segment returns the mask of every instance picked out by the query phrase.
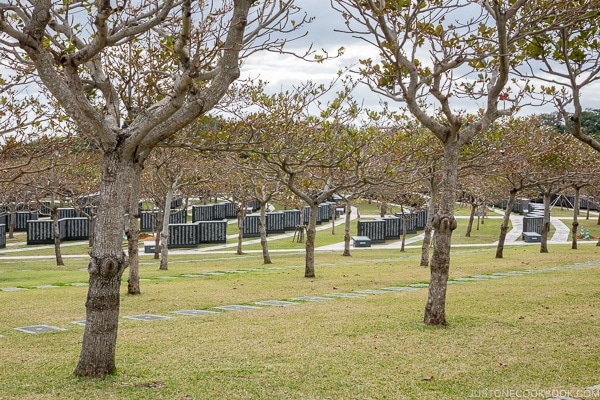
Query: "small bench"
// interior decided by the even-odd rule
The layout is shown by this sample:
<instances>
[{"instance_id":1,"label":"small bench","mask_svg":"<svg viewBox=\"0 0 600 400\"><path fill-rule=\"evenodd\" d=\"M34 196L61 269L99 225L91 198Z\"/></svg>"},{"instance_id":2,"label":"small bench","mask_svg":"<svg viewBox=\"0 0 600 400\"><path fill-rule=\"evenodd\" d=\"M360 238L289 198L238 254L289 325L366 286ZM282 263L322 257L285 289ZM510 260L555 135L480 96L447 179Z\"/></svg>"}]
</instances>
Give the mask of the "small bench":
<instances>
[{"instance_id":1,"label":"small bench","mask_svg":"<svg viewBox=\"0 0 600 400\"><path fill-rule=\"evenodd\" d=\"M524 242L529 243L541 243L541 235L535 232L523 232L523 234L522 234Z\"/></svg>"},{"instance_id":2,"label":"small bench","mask_svg":"<svg viewBox=\"0 0 600 400\"><path fill-rule=\"evenodd\" d=\"M371 247L371 240L369 237L365 236L352 236L353 244L354 247Z\"/></svg>"}]
</instances>

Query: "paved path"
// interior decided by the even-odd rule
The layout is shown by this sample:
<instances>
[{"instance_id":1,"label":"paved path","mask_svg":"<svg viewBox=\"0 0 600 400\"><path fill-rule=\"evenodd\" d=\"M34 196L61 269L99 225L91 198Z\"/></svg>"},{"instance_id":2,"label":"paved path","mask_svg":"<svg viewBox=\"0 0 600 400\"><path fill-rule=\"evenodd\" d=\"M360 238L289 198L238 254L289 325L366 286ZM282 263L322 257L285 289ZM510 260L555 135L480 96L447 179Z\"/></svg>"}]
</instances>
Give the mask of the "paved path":
<instances>
[{"instance_id":1,"label":"paved path","mask_svg":"<svg viewBox=\"0 0 600 400\"><path fill-rule=\"evenodd\" d=\"M552 242L568 242L570 232L570 228L564 223L559 219L551 216L551 224L555 227L555 232L553 236L550 240Z\"/></svg>"},{"instance_id":2,"label":"paved path","mask_svg":"<svg viewBox=\"0 0 600 400\"><path fill-rule=\"evenodd\" d=\"M569 243L570 228L563 222L559 218L551 217L551 223L555 229L555 233L549 240L550 243ZM516 215L511 213L510 220L511 220L512 228L507 234L505 241L506 244L512 243L520 241L523 229L523 215ZM503 215L505 214L502 210L495 210L496 213Z\"/></svg>"}]
</instances>

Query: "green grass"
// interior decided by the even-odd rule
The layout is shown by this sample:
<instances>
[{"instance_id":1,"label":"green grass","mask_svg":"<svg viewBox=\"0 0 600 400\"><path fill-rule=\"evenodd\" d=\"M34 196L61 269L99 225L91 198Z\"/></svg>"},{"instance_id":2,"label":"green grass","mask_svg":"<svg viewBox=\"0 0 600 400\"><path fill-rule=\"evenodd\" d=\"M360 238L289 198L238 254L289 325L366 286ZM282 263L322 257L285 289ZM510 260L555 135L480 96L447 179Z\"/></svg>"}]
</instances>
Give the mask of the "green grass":
<instances>
[{"instance_id":1,"label":"green grass","mask_svg":"<svg viewBox=\"0 0 600 400\"><path fill-rule=\"evenodd\" d=\"M512 271L540 270L551 267L578 264L582 267L448 285L448 328L427 327L421 322L427 294L426 289L299 305L195 317L173 315L172 310L203 309L230 304L252 304L256 301L372 289L428 282L429 269L419 267L420 250L352 249L352 257L343 257L337 252L316 252L316 278L304 279L304 253L289 238L269 241L270 250L292 250L271 253L273 265L264 265L257 245L245 245L246 255L227 253L170 254L168 271L159 271L158 261L145 254L140 263L142 295L127 296L125 281L122 286L121 316L150 313L173 316L168 320L153 322L120 319L116 374L103 379L76 378L72 375L80 350L83 328L70 322L84 319L87 288L70 285L87 281L87 243L63 247L63 254L82 254L82 258L65 258L65 267L56 267L53 259L31 259L29 255L52 255L52 249L31 248L26 251L0 254L0 288L20 287L29 289L16 292L0 291L0 399L331 399L464 399L511 391L562 391L580 399L576 391L600 384L600 328L597 323L600 306L600 248L589 242L572 251L569 245L551 245L547 254L539 254L539 246L506 246L503 259L494 259L495 246L456 247L451 251L451 279ZM452 244L476 244L496 242L501 219L492 217L465 239L466 218L459 218ZM45 323L67 329L53 334L28 335L12 328ZM317 246L341 241L343 228L337 225L335 237L328 228L317 233ZM600 233L594 216L589 222L579 220L594 236ZM10 242L22 247L22 235ZM35 288L44 285L56 285L48 289ZM456 215L469 215L463 210Z\"/></svg>"},{"instance_id":2,"label":"green grass","mask_svg":"<svg viewBox=\"0 0 600 400\"><path fill-rule=\"evenodd\" d=\"M158 271L158 261L144 258L141 266L142 296L122 295L121 316L150 313L174 316L169 320L150 322L121 319L117 352L118 373L103 379L83 379L72 376L80 348L83 328L70 323L83 318L86 287L64 287L0 293L2 316L0 347L0 398L23 399L85 398L98 399L463 399L492 390L576 390L598 385L600 330L597 321L600 304L600 248L589 245L573 251L566 245L554 245L548 254L540 254L536 246L507 247L504 260L493 259L494 248L457 248L452 251L451 278L520 270L533 270L597 260L588 266L448 286L447 314L450 325L444 328L427 327L421 323L427 292L423 289L315 303L197 317L175 316L169 312L182 309L202 309L227 304L248 304L262 300L380 288L428 281L428 269L418 267L419 253L417 249L354 251L352 258L329 252L317 254L317 279L304 279L302 254L274 254L274 264L266 267L259 256L222 254L171 255L169 271ZM85 260L69 260L70 267L54 268L50 264L28 265L27 281L44 285L48 281L83 278ZM67 329L53 334L27 335L11 328L31 324L49 324ZM19 273L25 266L0 261L0 278ZM247 273L189 277L181 275L244 269Z\"/></svg>"}]
</instances>

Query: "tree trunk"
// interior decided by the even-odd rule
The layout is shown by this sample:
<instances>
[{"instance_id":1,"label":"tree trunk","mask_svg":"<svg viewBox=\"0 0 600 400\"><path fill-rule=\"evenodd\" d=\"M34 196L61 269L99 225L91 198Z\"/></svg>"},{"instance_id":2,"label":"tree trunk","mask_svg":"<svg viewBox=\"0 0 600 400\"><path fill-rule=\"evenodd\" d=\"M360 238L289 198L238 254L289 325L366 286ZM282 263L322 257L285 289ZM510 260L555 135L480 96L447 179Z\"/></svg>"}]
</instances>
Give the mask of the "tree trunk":
<instances>
[{"instance_id":1,"label":"tree trunk","mask_svg":"<svg viewBox=\"0 0 600 400\"><path fill-rule=\"evenodd\" d=\"M305 277L310 278L315 277L314 255L315 249L316 225L318 210L318 204L314 202L310 204L310 212L309 221L306 230L306 242L305 247L306 251L305 258Z\"/></svg>"},{"instance_id":2,"label":"tree trunk","mask_svg":"<svg viewBox=\"0 0 600 400\"><path fill-rule=\"evenodd\" d=\"M543 194L544 211L543 224L541 238L540 253L548 253L548 246L547 244L548 240L548 236L550 228L550 206L551 194L546 191Z\"/></svg>"},{"instance_id":3,"label":"tree trunk","mask_svg":"<svg viewBox=\"0 0 600 400\"><path fill-rule=\"evenodd\" d=\"M94 246L91 251L91 257L88 265L89 283L86 305L86 322L79 361L74 371L75 375L99 377L113 373L116 369L115 356L120 300L120 285L123 272L128 264L128 260L122 249L122 233L127 189L132 163L122 158L116 151L104 153L102 176L100 184L100 199L94 236Z\"/></svg>"},{"instance_id":4,"label":"tree trunk","mask_svg":"<svg viewBox=\"0 0 600 400\"><path fill-rule=\"evenodd\" d=\"M168 186L166 193L163 212L162 229L160 235L161 241L160 250L161 248L160 270L168 270L168 252L169 230L169 226L171 210L171 205L174 195L174 188L175 184Z\"/></svg>"},{"instance_id":5,"label":"tree trunk","mask_svg":"<svg viewBox=\"0 0 600 400\"><path fill-rule=\"evenodd\" d=\"M53 222L54 242L55 257L57 266L64 266L64 262L62 258L61 250L60 243L61 245L60 236L60 229L58 219L58 207L53 203L51 210L51 217Z\"/></svg>"},{"instance_id":6,"label":"tree trunk","mask_svg":"<svg viewBox=\"0 0 600 400\"><path fill-rule=\"evenodd\" d=\"M16 206L13 202L9 205L8 226L8 236L9 240L14 238L14 234L16 215Z\"/></svg>"},{"instance_id":7,"label":"tree trunk","mask_svg":"<svg viewBox=\"0 0 600 400\"><path fill-rule=\"evenodd\" d=\"M401 245L400 252L405 252L405 246L407 231L408 219L404 211L403 207L401 207L403 226L401 237Z\"/></svg>"},{"instance_id":8,"label":"tree trunk","mask_svg":"<svg viewBox=\"0 0 600 400\"><path fill-rule=\"evenodd\" d=\"M336 211L336 204L331 204L330 207L332 217L331 221L332 223L331 230L331 234L334 235L335 235L335 229Z\"/></svg>"},{"instance_id":9,"label":"tree trunk","mask_svg":"<svg viewBox=\"0 0 600 400\"><path fill-rule=\"evenodd\" d=\"M126 234L128 241L129 270L128 283L128 295L137 295L141 294L140 286L139 265L139 227L138 223L139 219L139 193L141 180L142 166L136 163L132 170L130 183L128 228Z\"/></svg>"},{"instance_id":10,"label":"tree trunk","mask_svg":"<svg viewBox=\"0 0 600 400\"><path fill-rule=\"evenodd\" d=\"M160 244L161 242L160 233L162 230L162 221L164 213L160 209L156 213L153 209L152 213L152 217L155 222L155 250L153 258L156 259L160 259L160 248L161 250Z\"/></svg>"},{"instance_id":11,"label":"tree trunk","mask_svg":"<svg viewBox=\"0 0 600 400\"><path fill-rule=\"evenodd\" d=\"M421 259L420 266L426 267L429 266L429 249L431 242L433 228L432 223L432 219L435 214L435 210L437 193L437 187L433 181L433 177L429 182L430 196L428 211L428 220L424 230L424 236L422 244L421 253Z\"/></svg>"},{"instance_id":12,"label":"tree trunk","mask_svg":"<svg viewBox=\"0 0 600 400\"><path fill-rule=\"evenodd\" d=\"M572 233L572 249L577 249L578 243L577 244L578 227L579 223L578 222L578 216L580 209L580 188L575 186L575 202L573 210Z\"/></svg>"},{"instance_id":13,"label":"tree trunk","mask_svg":"<svg viewBox=\"0 0 600 400\"><path fill-rule=\"evenodd\" d=\"M380 216L381 218L385 217L385 216L387 212L387 202L383 201L380 206Z\"/></svg>"},{"instance_id":14,"label":"tree trunk","mask_svg":"<svg viewBox=\"0 0 600 400\"><path fill-rule=\"evenodd\" d=\"M271 264L272 262L270 258L268 247L267 235L266 222L266 210L267 202L261 202L260 205L261 205L259 221L260 237L261 249L262 247L263 263L266 264Z\"/></svg>"},{"instance_id":15,"label":"tree trunk","mask_svg":"<svg viewBox=\"0 0 600 400\"><path fill-rule=\"evenodd\" d=\"M508 203L506 207L504 217L501 226L500 234L497 247L496 254L495 258L503 258L503 253L506 236L507 235L510 221L510 215L518 192L516 189L512 189L510 192Z\"/></svg>"},{"instance_id":16,"label":"tree trunk","mask_svg":"<svg viewBox=\"0 0 600 400\"><path fill-rule=\"evenodd\" d=\"M432 226L435 231L434 236L435 245L430 265L430 280L427 303L425 308L424 323L430 325L447 325L445 314L447 283L449 273L451 241L451 236L457 225L454 215L454 206L456 199L458 160L460 147L455 139L450 139L444 143L444 157L439 208L432 221Z\"/></svg>"},{"instance_id":17,"label":"tree trunk","mask_svg":"<svg viewBox=\"0 0 600 400\"><path fill-rule=\"evenodd\" d=\"M485 220L487 217L487 205L484 203L478 205L479 211L478 217L478 221L477 230L479 230L479 224L480 222L482 226L483 225L485 224Z\"/></svg>"},{"instance_id":18,"label":"tree trunk","mask_svg":"<svg viewBox=\"0 0 600 400\"><path fill-rule=\"evenodd\" d=\"M237 251L236 254L239 255L243 255L242 247L243 241L244 220L246 215L246 211L247 203L243 201L242 201L239 208L237 213L238 227L239 232L238 235Z\"/></svg>"},{"instance_id":19,"label":"tree trunk","mask_svg":"<svg viewBox=\"0 0 600 400\"><path fill-rule=\"evenodd\" d=\"M91 248L92 248L94 243L93 240L93 235L92 233L95 229L96 217L93 215L91 215L87 218L89 218L89 232L88 247Z\"/></svg>"},{"instance_id":20,"label":"tree trunk","mask_svg":"<svg viewBox=\"0 0 600 400\"><path fill-rule=\"evenodd\" d=\"M406 226L408 221L405 215L403 215L402 218L402 239L400 242L400 252L403 253L404 253L404 247L406 244Z\"/></svg>"},{"instance_id":21,"label":"tree trunk","mask_svg":"<svg viewBox=\"0 0 600 400\"><path fill-rule=\"evenodd\" d=\"M351 256L350 249L351 232L350 234L351 227L351 202L347 200L345 208L344 241L344 251L342 256Z\"/></svg>"},{"instance_id":22,"label":"tree trunk","mask_svg":"<svg viewBox=\"0 0 600 400\"><path fill-rule=\"evenodd\" d=\"M477 210L477 205L473 202L471 202L471 210L467 228L466 232L465 237L471 237L471 233L474 220L475 214Z\"/></svg>"}]
</instances>

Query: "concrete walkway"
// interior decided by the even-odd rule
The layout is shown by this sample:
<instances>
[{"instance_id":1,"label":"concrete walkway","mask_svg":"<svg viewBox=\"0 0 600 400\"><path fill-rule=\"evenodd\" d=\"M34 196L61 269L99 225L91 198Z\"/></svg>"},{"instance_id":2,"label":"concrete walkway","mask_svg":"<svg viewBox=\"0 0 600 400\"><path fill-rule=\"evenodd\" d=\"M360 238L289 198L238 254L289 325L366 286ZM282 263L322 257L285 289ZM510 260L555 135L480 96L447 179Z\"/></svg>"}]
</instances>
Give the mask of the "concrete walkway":
<instances>
[{"instance_id":1,"label":"concrete walkway","mask_svg":"<svg viewBox=\"0 0 600 400\"><path fill-rule=\"evenodd\" d=\"M551 217L551 223L555 229L555 233L548 241L551 243L568 243L568 240L570 232L570 228L558 218L554 217ZM512 229L507 234L505 243L507 244L516 242L520 240L523 230L523 215L513 215L511 212L510 221L511 219ZM495 212L503 214L505 213L496 210Z\"/></svg>"}]
</instances>

